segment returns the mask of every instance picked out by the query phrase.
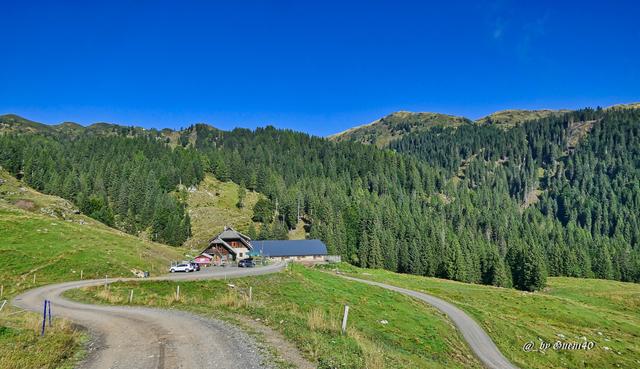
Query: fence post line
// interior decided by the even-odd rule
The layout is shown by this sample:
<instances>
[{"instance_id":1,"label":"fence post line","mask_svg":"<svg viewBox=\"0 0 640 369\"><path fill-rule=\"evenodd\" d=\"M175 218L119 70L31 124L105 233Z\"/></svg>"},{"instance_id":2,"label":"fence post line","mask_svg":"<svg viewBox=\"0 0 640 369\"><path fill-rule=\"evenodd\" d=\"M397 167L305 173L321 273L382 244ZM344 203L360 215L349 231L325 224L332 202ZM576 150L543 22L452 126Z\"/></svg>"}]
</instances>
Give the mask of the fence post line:
<instances>
[{"instance_id":1,"label":"fence post line","mask_svg":"<svg viewBox=\"0 0 640 369\"><path fill-rule=\"evenodd\" d=\"M252 288L250 285L249 290L249 302L253 301L252 300Z\"/></svg>"},{"instance_id":2,"label":"fence post line","mask_svg":"<svg viewBox=\"0 0 640 369\"><path fill-rule=\"evenodd\" d=\"M51 300L47 301L48 305L48 313L49 323L49 327L52 327L52 322L51 305Z\"/></svg>"},{"instance_id":3,"label":"fence post line","mask_svg":"<svg viewBox=\"0 0 640 369\"><path fill-rule=\"evenodd\" d=\"M180 285L177 285L176 294L176 300L179 300L180 298Z\"/></svg>"},{"instance_id":4,"label":"fence post line","mask_svg":"<svg viewBox=\"0 0 640 369\"><path fill-rule=\"evenodd\" d=\"M129 304L133 303L132 302L133 296L134 291L132 290L134 289L130 290L129 300Z\"/></svg>"},{"instance_id":5,"label":"fence post line","mask_svg":"<svg viewBox=\"0 0 640 369\"><path fill-rule=\"evenodd\" d=\"M348 319L349 307L350 306L346 305L344 307L344 313L342 321L342 326L341 328L343 336L346 332L347 323Z\"/></svg>"},{"instance_id":6,"label":"fence post line","mask_svg":"<svg viewBox=\"0 0 640 369\"><path fill-rule=\"evenodd\" d=\"M36 273L34 273L33 276L33 284L37 283L36 282Z\"/></svg>"},{"instance_id":7,"label":"fence post line","mask_svg":"<svg viewBox=\"0 0 640 369\"><path fill-rule=\"evenodd\" d=\"M81 281L83 278L83 270L81 270L80 277Z\"/></svg>"},{"instance_id":8,"label":"fence post line","mask_svg":"<svg viewBox=\"0 0 640 369\"><path fill-rule=\"evenodd\" d=\"M104 285L105 289L107 288L108 284L108 277L109 276L105 275L105 283Z\"/></svg>"},{"instance_id":9,"label":"fence post line","mask_svg":"<svg viewBox=\"0 0 640 369\"><path fill-rule=\"evenodd\" d=\"M42 325L41 336L44 336L45 330L46 317L47 307L47 300L44 300L43 318Z\"/></svg>"}]
</instances>

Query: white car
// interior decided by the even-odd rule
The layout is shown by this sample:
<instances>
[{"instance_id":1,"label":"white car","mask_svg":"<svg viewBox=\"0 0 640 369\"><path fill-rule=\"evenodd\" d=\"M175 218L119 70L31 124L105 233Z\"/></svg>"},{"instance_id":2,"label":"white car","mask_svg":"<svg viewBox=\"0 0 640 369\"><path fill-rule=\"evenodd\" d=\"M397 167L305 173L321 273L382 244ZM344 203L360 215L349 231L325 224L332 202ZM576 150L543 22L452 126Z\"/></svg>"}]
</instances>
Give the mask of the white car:
<instances>
[{"instance_id":1,"label":"white car","mask_svg":"<svg viewBox=\"0 0 640 369\"><path fill-rule=\"evenodd\" d=\"M192 272L195 270L191 264L182 263L171 267L170 270L171 273L178 272Z\"/></svg>"}]
</instances>

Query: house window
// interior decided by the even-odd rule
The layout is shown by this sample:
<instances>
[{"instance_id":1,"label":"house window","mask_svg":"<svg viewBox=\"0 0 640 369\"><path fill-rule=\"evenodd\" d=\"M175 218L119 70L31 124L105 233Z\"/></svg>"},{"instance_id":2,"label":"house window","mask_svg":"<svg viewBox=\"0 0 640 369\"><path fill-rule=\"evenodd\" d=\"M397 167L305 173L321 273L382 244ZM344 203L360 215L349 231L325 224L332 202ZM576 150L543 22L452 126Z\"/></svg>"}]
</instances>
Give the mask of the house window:
<instances>
[{"instance_id":1,"label":"house window","mask_svg":"<svg viewBox=\"0 0 640 369\"><path fill-rule=\"evenodd\" d=\"M239 256L242 257L243 257L243 253L239 253Z\"/></svg>"}]
</instances>

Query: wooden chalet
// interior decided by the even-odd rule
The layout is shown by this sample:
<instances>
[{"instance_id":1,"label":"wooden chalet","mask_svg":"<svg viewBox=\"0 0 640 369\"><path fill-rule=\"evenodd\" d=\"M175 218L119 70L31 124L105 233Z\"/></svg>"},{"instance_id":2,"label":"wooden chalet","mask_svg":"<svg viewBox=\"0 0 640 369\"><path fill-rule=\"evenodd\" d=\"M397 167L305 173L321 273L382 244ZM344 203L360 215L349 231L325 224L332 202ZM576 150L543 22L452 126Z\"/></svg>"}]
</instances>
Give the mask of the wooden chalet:
<instances>
[{"instance_id":1,"label":"wooden chalet","mask_svg":"<svg viewBox=\"0 0 640 369\"><path fill-rule=\"evenodd\" d=\"M247 236L226 225L222 232L210 240L206 249L201 253L200 257L196 258L196 262L207 264L219 264L223 262L236 261L248 258L250 253L253 248L251 244L251 239Z\"/></svg>"}]
</instances>

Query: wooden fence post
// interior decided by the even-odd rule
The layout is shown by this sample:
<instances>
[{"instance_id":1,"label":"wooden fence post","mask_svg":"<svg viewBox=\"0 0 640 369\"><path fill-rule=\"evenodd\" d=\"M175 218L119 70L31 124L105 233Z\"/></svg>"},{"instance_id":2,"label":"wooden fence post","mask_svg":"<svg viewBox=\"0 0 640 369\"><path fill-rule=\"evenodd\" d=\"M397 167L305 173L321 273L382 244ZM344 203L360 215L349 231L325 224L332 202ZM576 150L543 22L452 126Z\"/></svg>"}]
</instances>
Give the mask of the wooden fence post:
<instances>
[{"instance_id":1,"label":"wooden fence post","mask_svg":"<svg viewBox=\"0 0 640 369\"><path fill-rule=\"evenodd\" d=\"M83 278L83 270L81 270L80 277L81 281Z\"/></svg>"},{"instance_id":2,"label":"wooden fence post","mask_svg":"<svg viewBox=\"0 0 640 369\"><path fill-rule=\"evenodd\" d=\"M4 290L4 285L1 285L0 288L0 298L4 297L3 296Z\"/></svg>"},{"instance_id":3,"label":"wooden fence post","mask_svg":"<svg viewBox=\"0 0 640 369\"><path fill-rule=\"evenodd\" d=\"M36 273L34 273L33 278L33 284L37 283L36 282Z\"/></svg>"},{"instance_id":4,"label":"wooden fence post","mask_svg":"<svg viewBox=\"0 0 640 369\"><path fill-rule=\"evenodd\" d=\"M253 301L252 300L252 288L250 285L249 290L248 298L249 296L249 302Z\"/></svg>"},{"instance_id":5,"label":"wooden fence post","mask_svg":"<svg viewBox=\"0 0 640 369\"><path fill-rule=\"evenodd\" d=\"M129 304L133 303L132 302L133 296L134 291L132 290L134 289L130 290L129 300Z\"/></svg>"},{"instance_id":6,"label":"wooden fence post","mask_svg":"<svg viewBox=\"0 0 640 369\"><path fill-rule=\"evenodd\" d=\"M179 300L180 298L180 287L178 284L176 291L176 300Z\"/></svg>"},{"instance_id":7,"label":"wooden fence post","mask_svg":"<svg viewBox=\"0 0 640 369\"><path fill-rule=\"evenodd\" d=\"M350 306L346 305L344 307L344 313L342 321L342 326L341 328L343 336L346 332L347 323L348 319L349 307Z\"/></svg>"},{"instance_id":8,"label":"wooden fence post","mask_svg":"<svg viewBox=\"0 0 640 369\"><path fill-rule=\"evenodd\" d=\"M105 281L104 286L106 290L108 287L108 275L105 275Z\"/></svg>"}]
</instances>

